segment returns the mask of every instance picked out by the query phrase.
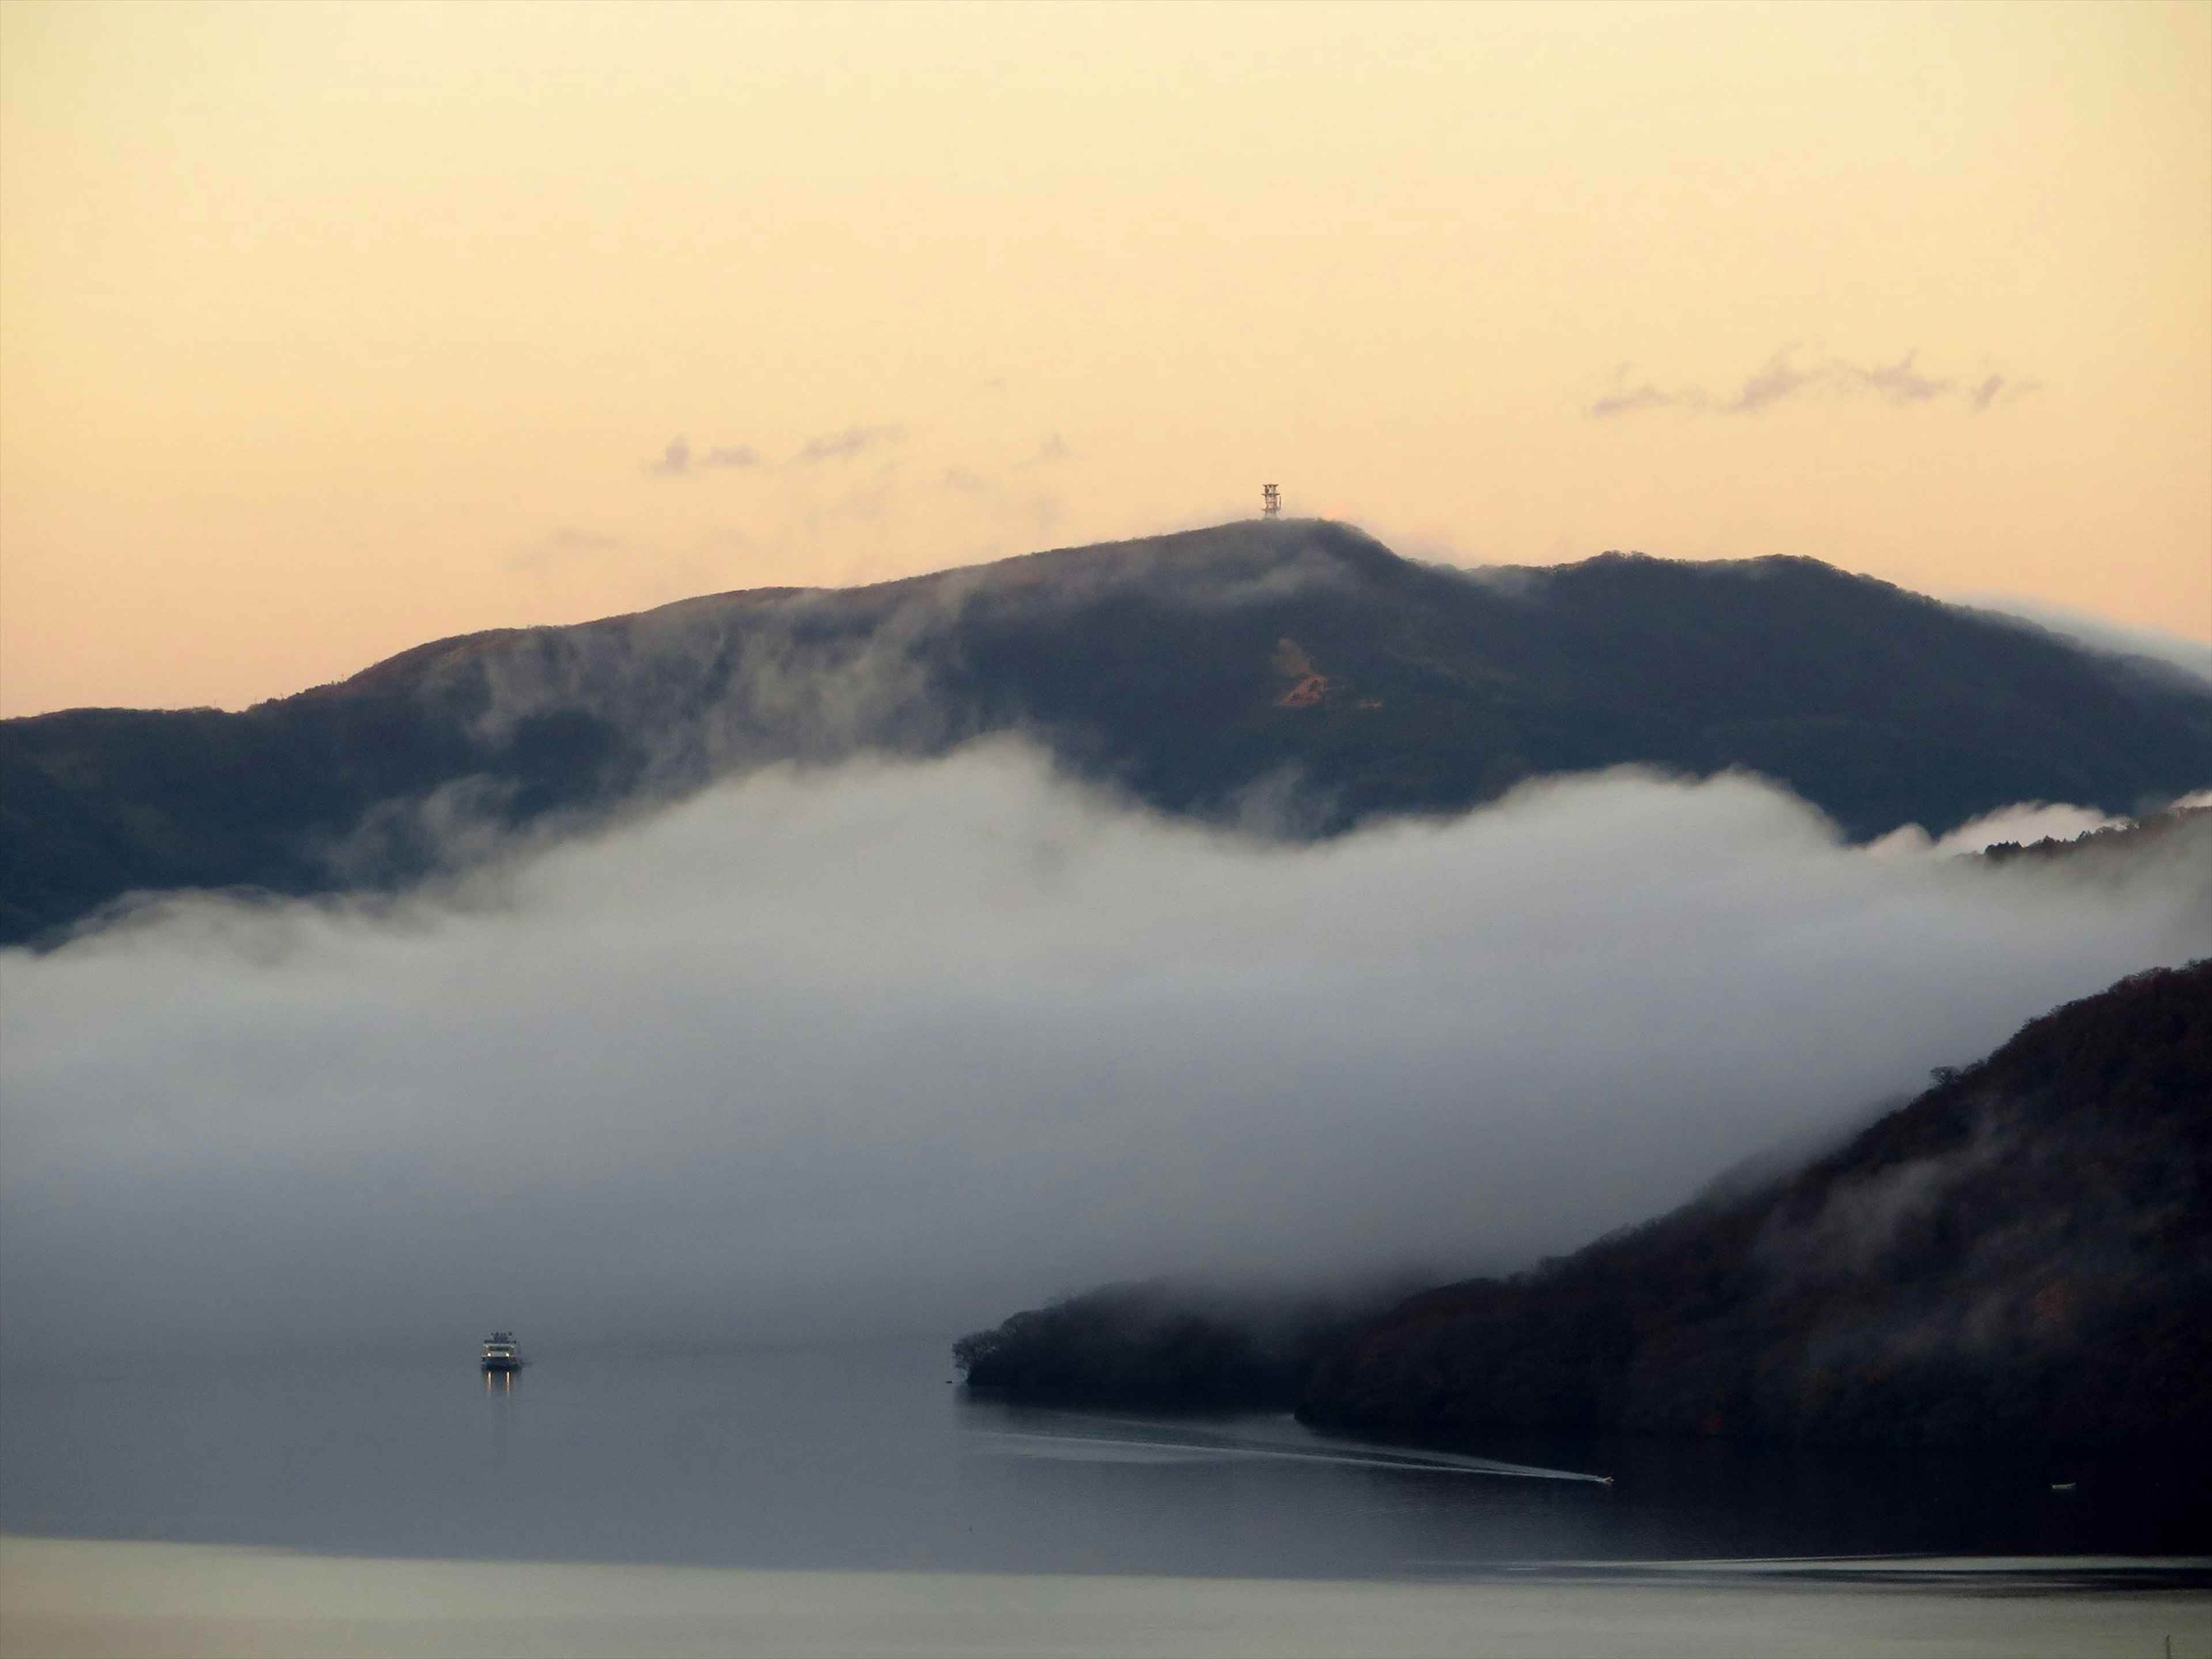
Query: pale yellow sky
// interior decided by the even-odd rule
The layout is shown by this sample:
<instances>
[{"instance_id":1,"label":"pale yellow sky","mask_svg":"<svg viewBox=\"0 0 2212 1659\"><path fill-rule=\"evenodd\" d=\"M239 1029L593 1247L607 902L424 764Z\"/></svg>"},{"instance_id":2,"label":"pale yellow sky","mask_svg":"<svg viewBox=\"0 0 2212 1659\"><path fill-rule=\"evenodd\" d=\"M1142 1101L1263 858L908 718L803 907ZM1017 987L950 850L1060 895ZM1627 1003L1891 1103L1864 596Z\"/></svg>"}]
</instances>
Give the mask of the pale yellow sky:
<instances>
[{"instance_id":1,"label":"pale yellow sky","mask_svg":"<svg viewBox=\"0 0 2212 1659\"><path fill-rule=\"evenodd\" d=\"M420 640L483 627L580 619L724 587L860 580L1243 514L1278 479L1290 512L1352 519L1407 551L1472 562L1559 561L1617 546L1689 557L1803 553L1942 595L2003 592L2212 639L2212 4L1412 7L8 4L0 5L0 713L89 703L238 705L338 677Z\"/></svg>"}]
</instances>

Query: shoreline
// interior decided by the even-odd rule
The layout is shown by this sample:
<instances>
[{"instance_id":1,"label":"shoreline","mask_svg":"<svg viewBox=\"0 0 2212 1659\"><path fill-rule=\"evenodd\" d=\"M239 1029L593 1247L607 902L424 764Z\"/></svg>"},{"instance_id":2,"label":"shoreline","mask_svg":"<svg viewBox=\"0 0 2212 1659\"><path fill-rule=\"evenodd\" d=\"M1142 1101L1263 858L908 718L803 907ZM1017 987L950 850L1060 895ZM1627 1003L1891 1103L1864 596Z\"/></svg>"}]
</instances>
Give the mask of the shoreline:
<instances>
[{"instance_id":1,"label":"shoreline","mask_svg":"<svg viewBox=\"0 0 2212 1659\"><path fill-rule=\"evenodd\" d=\"M567 1659L571 1656L1254 1656L1577 1655L1840 1659L1903 1644L1915 1655L2024 1659L2108 1654L2212 1653L2212 1558L1840 1558L1797 1561L1538 1564L1395 1579L1269 1579L738 1568L327 1556L246 1546L0 1536L0 1651L59 1659L176 1659L380 1655Z\"/></svg>"}]
</instances>

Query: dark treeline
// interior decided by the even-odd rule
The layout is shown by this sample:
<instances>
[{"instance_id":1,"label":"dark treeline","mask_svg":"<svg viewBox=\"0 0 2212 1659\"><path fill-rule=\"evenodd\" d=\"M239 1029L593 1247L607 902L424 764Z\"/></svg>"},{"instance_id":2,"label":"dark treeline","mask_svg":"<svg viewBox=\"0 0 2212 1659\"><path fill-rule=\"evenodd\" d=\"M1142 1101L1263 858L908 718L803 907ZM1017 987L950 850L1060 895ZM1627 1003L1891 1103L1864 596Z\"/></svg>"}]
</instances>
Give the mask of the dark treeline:
<instances>
[{"instance_id":1,"label":"dark treeline","mask_svg":"<svg viewBox=\"0 0 2212 1659\"><path fill-rule=\"evenodd\" d=\"M2204 856L2212 848L2212 806L2175 805L2168 810L2087 832L2071 838L2046 837L2031 843L2000 841L1984 848L1979 856L1994 865L2021 861L2035 863L2063 859L2071 861L2138 860L2147 854L2169 852L2189 857Z\"/></svg>"},{"instance_id":2,"label":"dark treeline","mask_svg":"<svg viewBox=\"0 0 2212 1659\"><path fill-rule=\"evenodd\" d=\"M1028 1402L1179 1412L1287 1409L1297 1403L1325 1347L1359 1317L1378 1312L1384 1301L1240 1294L1160 1280L1108 1286L1015 1315L994 1329L971 1334L955 1345L955 1356L971 1388Z\"/></svg>"},{"instance_id":3,"label":"dark treeline","mask_svg":"<svg viewBox=\"0 0 2212 1659\"><path fill-rule=\"evenodd\" d=\"M1740 1186L1522 1274L1449 1285L1307 1334L1313 1361L1300 1383L1244 1358L1235 1311L1218 1305L1178 1339L1163 1304L1109 1292L1021 1316L961 1345L970 1377L1042 1400L1261 1407L1295 1396L1304 1421L1368 1434L1447 1442L1498 1430L1617 1430L1856 1444L2212 1448L2212 961L2142 975L2036 1020L1979 1065L1941 1075L1927 1092L1802 1170L1746 1191Z\"/></svg>"}]
</instances>

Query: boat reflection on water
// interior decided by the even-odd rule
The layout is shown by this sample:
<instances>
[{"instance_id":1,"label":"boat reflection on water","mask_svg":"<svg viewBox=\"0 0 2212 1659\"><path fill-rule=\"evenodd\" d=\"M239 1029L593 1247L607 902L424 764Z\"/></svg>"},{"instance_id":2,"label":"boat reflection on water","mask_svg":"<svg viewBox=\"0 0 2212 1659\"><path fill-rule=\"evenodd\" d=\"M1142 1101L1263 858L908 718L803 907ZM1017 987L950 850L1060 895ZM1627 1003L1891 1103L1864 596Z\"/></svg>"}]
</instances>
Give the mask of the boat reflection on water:
<instances>
[{"instance_id":1,"label":"boat reflection on water","mask_svg":"<svg viewBox=\"0 0 2212 1659\"><path fill-rule=\"evenodd\" d=\"M488 1393L493 1392L495 1379L501 1391L512 1393L514 1376L524 1365L513 1332L495 1331L483 1342L481 1364Z\"/></svg>"}]
</instances>

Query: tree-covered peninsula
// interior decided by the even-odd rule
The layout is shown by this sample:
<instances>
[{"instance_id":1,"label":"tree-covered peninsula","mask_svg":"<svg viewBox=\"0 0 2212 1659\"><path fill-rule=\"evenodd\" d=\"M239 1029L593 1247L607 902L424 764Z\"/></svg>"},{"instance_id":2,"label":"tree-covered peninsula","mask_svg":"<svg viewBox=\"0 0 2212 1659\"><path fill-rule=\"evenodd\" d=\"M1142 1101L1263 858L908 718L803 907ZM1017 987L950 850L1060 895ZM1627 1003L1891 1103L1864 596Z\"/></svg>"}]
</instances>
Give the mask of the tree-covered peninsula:
<instances>
[{"instance_id":1,"label":"tree-covered peninsula","mask_svg":"<svg viewBox=\"0 0 2212 1659\"><path fill-rule=\"evenodd\" d=\"M1781 1178L1718 1189L1676 1212L1521 1273L1431 1288L1376 1313L1314 1306L1302 1323L1221 1299L1203 1305L1153 1285L1072 1298L963 1340L957 1352L972 1385L1052 1402L1256 1409L1290 1402L1310 1425L1390 1437L1453 1442L1504 1429L1612 1430L1855 1444L2212 1448L2212 961L2139 975L2037 1019L1978 1065L1939 1073L1932 1087L1826 1155Z\"/></svg>"}]
</instances>

